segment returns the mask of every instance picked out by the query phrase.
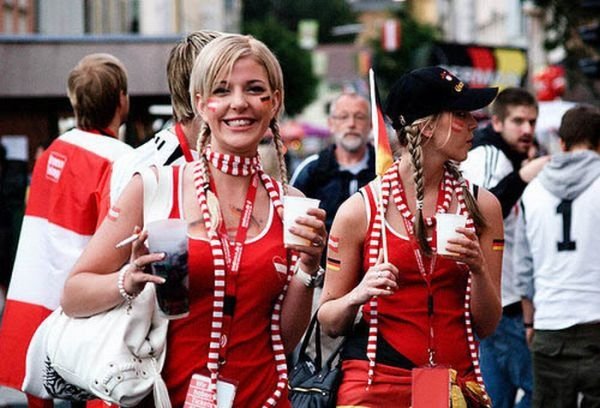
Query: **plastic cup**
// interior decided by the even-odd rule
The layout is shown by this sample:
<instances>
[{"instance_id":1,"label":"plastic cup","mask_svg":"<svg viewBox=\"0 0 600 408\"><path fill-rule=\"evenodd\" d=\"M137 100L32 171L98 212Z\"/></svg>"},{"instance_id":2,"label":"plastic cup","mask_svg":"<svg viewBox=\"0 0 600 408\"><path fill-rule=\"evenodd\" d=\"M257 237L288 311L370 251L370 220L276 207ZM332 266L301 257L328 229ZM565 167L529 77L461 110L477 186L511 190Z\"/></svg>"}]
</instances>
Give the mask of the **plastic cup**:
<instances>
[{"instance_id":1,"label":"plastic cup","mask_svg":"<svg viewBox=\"0 0 600 408\"><path fill-rule=\"evenodd\" d=\"M449 239L460 237L462 234L456 232L456 228L463 227L466 225L467 217L461 214L454 214L443 213L439 214L436 214L437 236L437 253L440 255L456 255L446 250L446 247Z\"/></svg>"},{"instance_id":2,"label":"plastic cup","mask_svg":"<svg viewBox=\"0 0 600 408\"><path fill-rule=\"evenodd\" d=\"M179 219L165 219L148 223L146 227L148 234L148 246L150 252L164 252L166 256L163 260L152 263L152 273L165 279L165 283L156 285L157 302L162 315L168 319L176 319L185 317L189 315L189 298L188 294L189 286L188 263L188 242L187 231L188 225L186 221Z\"/></svg>"},{"instance_id":3,"label":"plastic cup","mask_svg":"<svg viewBox=\"0 0 600 408\"><path fill-rule=\"evenodd\" d=\"M308 209L313 208L318 208L319 206L320 200L311 198L291 196L284 196L283 199L284 217L283 221L284 227L284 244L300 245L311 246L311 241L290 232L289 228L293 226L300 228L307 228L296 223L295 220L299 217L308 215L307 214Z\"/></svg>"}]
</instances>

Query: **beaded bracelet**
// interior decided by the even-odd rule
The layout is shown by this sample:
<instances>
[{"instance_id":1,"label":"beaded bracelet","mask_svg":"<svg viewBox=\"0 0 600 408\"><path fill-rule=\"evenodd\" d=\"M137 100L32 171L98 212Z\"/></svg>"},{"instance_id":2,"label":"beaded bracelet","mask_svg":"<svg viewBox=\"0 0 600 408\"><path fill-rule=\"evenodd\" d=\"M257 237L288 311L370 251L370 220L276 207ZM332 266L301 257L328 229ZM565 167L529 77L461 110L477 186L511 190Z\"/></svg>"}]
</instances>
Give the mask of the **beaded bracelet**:
<instances>
[{"instance_id":1,"label":"beaded bracelet","mask_svg":"<svg viewBox=\"0 0 600 408\"><path fill-rule=\"evenodd\" d=\"M120 294L124 299L127 305L127 312L128 314L132 307L132 301L136 298L139 293L131 294L126 291L124 287L124 281L129 265L130 264L126 264L120 269L118 276L117 286Z\"/></svg>"}]
</instances>

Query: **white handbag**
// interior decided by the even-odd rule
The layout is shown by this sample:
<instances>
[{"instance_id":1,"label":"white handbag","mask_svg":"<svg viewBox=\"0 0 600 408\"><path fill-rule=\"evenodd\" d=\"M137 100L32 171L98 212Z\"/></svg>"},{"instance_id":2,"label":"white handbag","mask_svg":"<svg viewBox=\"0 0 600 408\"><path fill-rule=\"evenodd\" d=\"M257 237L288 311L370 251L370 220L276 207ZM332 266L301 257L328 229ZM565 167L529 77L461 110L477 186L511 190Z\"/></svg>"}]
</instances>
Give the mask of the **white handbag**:
<instances>
[{"instance_id":1,"label":"white handbag","mask_svg":"<svg viewBox=\"0 0 600 408\"><path fill-rule=\"evenodd\" d=\"M168 320L159 315L156 303L155 286L150 284L131 302L131 308L124 302L110 310L83 318L68 317L60 307L51 313L37 329L27 350L26 374L22 390L27 393L45 399L55 398L79 401L97 398L126 407L134 406L140 403L150 392L154 393L155 407L171 408L167 388L160 374L165 360ZM168 213L164 215L166 207L163 198L171 196L163 193L171 187L170 168L159 168L159 182L151 169L141 172L144 184L144 212L145 222L168 217Z\"/></svg>"},{"instance_id":2,"label":"white handbag","mask_svg":"<svg viewBox=\"0 0 600 408\"><path fill-rule=\"evenodd\" d=\"M43 398L56 398L82 401L92 398L97 398L126 407L138 405L153 389L156 406L170 407L168 392L160 374L165 359L166 345L167 321L157 313L154 285L148 285L133 302L129 313L125 302L108 311L84 318L74 318L67 316L60 307L46 319L35 333L28 351L25 391ZM39 361L39 356L43 356L44 361ZM44 370L41 377L40 369Z\"/></svg>"}]
</instances>

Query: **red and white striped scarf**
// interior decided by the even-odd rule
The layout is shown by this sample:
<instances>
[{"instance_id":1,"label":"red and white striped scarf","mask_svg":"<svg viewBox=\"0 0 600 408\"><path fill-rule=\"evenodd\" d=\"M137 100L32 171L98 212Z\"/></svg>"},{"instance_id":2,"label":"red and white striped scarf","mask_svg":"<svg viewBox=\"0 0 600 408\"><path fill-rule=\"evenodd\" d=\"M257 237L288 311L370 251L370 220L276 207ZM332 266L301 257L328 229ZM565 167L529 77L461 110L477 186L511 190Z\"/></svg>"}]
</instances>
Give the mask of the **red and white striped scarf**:
<instances>
[{"instance_id":1,"label":"red and white striped scarf","mask_svg":"<svg viewBox=\"0 0 600 408\"><path fill-rule=\"evenodd\" d=\"M202 163L198 160L194 165L194 183L206 230L209 235L209 240L213 257L214 277L213 310L207 367L210 373L211 381L210 387L216 402L217 383L219 371L219 356L221 347L224 310L226 275L227 271L223 246L218 234L217 228L213 228L207 200L207 191L211 188L204 180ZM264 404L263 408L276 406L287 385L287 369L280 324L282 304L293 275L293 267L297 259L297 254L292 254L289 258L287 269L287 278L283 288L276 300L271 318L271 339L278 380L275 390ZM258 172L260 178L277 213L283 208L279 193L275 187L273 179L266 174L262 168L258 155L250 158L223 154L212 151L209 145L204 152L205 157L215 168L227 174L238 176L246 176Z\"/></svg>"},{"instance_id":2,"label":"red and white striped scarf","mask_svg":"<svg viewBox=\"0 0 600 408\"><path fill-rule=\"evenodd\" d=\"M384 215L389 202L390 195L393 191L393 198L400 213L413 224L414 216L410 211L399 193L399 165L397 161L383 176L380 183L382 204ZM436 213L448 212L452 198L452 192L457 196L459 212L467 217L466 228L474 229L474 223L466 204L462 187L462 183L468 186L467 181L463 179L459 181L446 169L444 173L443 189L444 193L444 199L442 205L436 207ZM477 345L475 340L472 326L471 307L470 303L472 280L470 271L465 291L464 306L465 327L469 351L477 381L485 392L485 388L481 374ZM367 349L367 357L369 361L368 379L367 386L373 384L376 361L378 326L378 298L374 297L369 300L370 312L368 317L369 327ZM382 235L382 226L381 211L377 211L369 239L368 250L368 262L369 268L375 266L381 249ZM427 225L435 225L434 217L428 217ZM483 399L489 399L486 393Z\"/></svg>"}]
</instances>

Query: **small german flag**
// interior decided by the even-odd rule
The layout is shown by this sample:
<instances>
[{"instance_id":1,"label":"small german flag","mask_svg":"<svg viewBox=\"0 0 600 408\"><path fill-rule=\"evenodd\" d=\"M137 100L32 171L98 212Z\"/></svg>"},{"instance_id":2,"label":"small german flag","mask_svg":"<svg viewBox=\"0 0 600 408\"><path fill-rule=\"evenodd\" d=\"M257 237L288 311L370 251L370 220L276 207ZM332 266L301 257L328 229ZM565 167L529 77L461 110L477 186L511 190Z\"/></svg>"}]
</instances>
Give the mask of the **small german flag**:
<instances>
[{"instance_id":1,"label":"small german flag","mask_svg":"<svg viewBox=\"0 0 600 408\"><path fill-rule=\"evenodd\" d=\"M328 257L327 259L326 268L328 271L332 271L336 272L340 270L341 261L333 258Z\"/></svg>"},{"instance_id":2,"label":"small german flag","mask_svg":"<svg viewBox=\"0 0 600 408\"><path fill-rule=\"evenodd\" d=\"M503 239L494 239L493 242L492 246L492 250L497 251L502 251L504 250L504 246L505 240Z\"/></svg>"}]
</instances>

